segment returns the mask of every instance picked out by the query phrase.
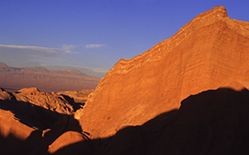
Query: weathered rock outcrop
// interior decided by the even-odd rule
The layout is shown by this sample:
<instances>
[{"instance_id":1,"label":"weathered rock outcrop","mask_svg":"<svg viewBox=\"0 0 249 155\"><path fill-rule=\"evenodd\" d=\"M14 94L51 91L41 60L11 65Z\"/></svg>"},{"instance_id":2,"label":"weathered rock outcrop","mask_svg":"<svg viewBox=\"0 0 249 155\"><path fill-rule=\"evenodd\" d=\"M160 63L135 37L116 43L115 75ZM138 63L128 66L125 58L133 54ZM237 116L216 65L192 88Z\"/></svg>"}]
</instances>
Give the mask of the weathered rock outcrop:
<instances>
[{"instance_id":1,"label":"weathered rock outcrop","mask_svg":"<svg viewBox=\"0 0 249 155\"><path fill-rule=\"evenodd\" d=\"M15 155L20 153L23 154L29 153L34 154L43 154L48 151L53 152L65 146L85 139L84 138L82 128L77 120L74 113L83 106L87 95L90 91L75 91L71 92L69 91L65 92L53 93L42 92L36 88L24 88L16 92L9 92L3 89L0 89L0 148L1 146L0 154L6 154ZM65 95L70 93L70 96Z\"/></svg>"},{"instance_id":2,"label":"weathered rock outcrop","mask_svg":"<svg viewBox=\"0 0 249 155\"><path fill-rule=\"evenodd\" d=\"M18 121L12 112L8 111L7 111L0 109L0 136L6 137L12 134L21 139L26 139L29 135L34 129Z\"/></svg>"},{"instance_id":3,"label":"weathered rock outcrop","mask_svg":"<svg viewBox=\"0 0 249 155\"><path fill-rule=\"evenodd\" d=\"M93 137L103 137L112 135L121 128L128 125L140 125L159 114L170 110L179 108L181 100L192 94L211 89L215 89L219 87L231 87L237 89L243 86L249 89L249 23L232 19L228 17L225 7L216 7L201 14L191 21L170 38L163 41L144 53L129 60L120 60L107 74L100 82L95 90L90 96L82 113L81 122L85 131L89 132Z\"/></svg>"},{"instance_id":4,"label":"weathered rock outcrop","mask_svg":"<svg viewBox=\"0 0 249 155\"><path fill-rule=\"evenodd\" d=\"M86 101L88 95L92 90L71 91L51 92L52 93L46 92L40 91L40 90L34 87L30 87L32 88L24 88L19 90L15 92L9 92L4 89L0 88L0 101L15 102L24 102L38 106L51 111L58 112L58 113L71 115L79 109L82 108Z\"/></svg>"},{"instance_id":5,"label":"weathered rock outcrop","mask_svg":"<svg viewBox=\"0 0 249 155\"><path fill-rule=\"evenodd\" d=\"M77 132L69 131L64 133L59 137L57 138L55 142L50 145L48 151L51 153L53 153L66 146L72 144L85 140L83 139L85 138L81 136L83 135Z\"/></svg>"}]
</instances>

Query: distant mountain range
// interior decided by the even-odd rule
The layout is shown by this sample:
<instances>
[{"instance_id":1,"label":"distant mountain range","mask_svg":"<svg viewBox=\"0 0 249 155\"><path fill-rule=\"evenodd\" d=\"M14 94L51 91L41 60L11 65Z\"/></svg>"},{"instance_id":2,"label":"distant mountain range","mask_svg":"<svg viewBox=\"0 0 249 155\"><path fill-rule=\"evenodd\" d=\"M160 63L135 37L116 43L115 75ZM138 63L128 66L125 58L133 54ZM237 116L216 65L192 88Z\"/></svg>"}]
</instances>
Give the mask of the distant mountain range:
<instances>
[{"instance_id":1,"label":"distant mountain range","mask_svg":"<svg viewBox=\"0 0 249 155\"><path fill-rule=\"evenodd\" d=\"M88 69L81 68L79 69L71 67L53 67L49 68L43 67L21 67L23 68L15 67L11 67L4 63L0 63L0 87L10 90L15 90L26 87L36 87L44 91L52 91L71 90L75 90L94 89L97 84L102 73L95 72Z\"/></svg>"}]
</instances>

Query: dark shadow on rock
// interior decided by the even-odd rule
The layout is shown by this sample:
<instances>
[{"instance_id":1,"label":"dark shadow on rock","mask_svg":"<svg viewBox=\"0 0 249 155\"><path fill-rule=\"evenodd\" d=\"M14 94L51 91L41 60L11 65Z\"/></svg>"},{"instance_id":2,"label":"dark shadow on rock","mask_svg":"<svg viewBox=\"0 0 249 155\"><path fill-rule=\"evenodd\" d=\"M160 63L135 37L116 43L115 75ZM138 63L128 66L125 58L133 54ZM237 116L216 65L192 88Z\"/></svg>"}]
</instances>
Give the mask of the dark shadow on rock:
<instances>
[{"instance_id":1,"label":"dark shadow on rock","mask_svg":"<svg viewBox=\"0 0 249 155\"><path fill-rule=\"evenodd\" d=\"M59 113L48 110L28 102L18 101L14 98L10 99L12 100L0 100L0 109L11 111L19 121L28 126L41 130L47 129L49 128L62 117L64 116L63 114L59 114Z\"/></svg>"},{"instance_id":2,"label":"dark shadow on rock","mask_svg":"<svg viewBox=\"0 0 249 155\"><path fill-rule=\"evenodd\" d=\"M30 127L34 128L38 130L44 130L54 128L61 128L62 123L63 124L68 126L69 124L67 123L71 123L70 126L75 128L76 131L79 131L81 128L79 124L78 120L74 119L73 115L63 114L53 111L44 108L28 102L25 102L16 100L14 96L9 100L0 100L0 109L6 110L12 112L17 120L26 125Z\"/></svg>"},{"instance_id":3,"label":"dark shadow on rock","mask_svg":"<svg viewBox=\"0 0 249 155\"><path fill-rule=\"evenodd\" d=\"M179 110L164 113L156 117L140 126L131 127L127 127L119 131L113 136L107 138L90 140L73 144L65 147L57 151L54 155L66 155L70 154L79 155L96 155L100 154L105 155L159 155L224 155L245 154L249 154L249 91L245 89L240 91L235 91L228 88L222 88L220 89L206 91L196 95L191 96L182 101L182 105Z\"/></svg>"},{"instance_id":4,"label":"dark shadow on rock","mask_svg":"<svg viewBox=\"0 0 249 155\"><path fill-rule=\"evenodd\" d=\"M85 103L77 102L71 97L63 94L60 95L73 107L74 111L76 111L81 108L85 105Z\"/></svg>"},{"instance_id":5,"label":"dark shadow on rock","mask_svg":"<svg viewBox=\"0 0 249 155\"><path fill-rule=\"evenodd\" d=\"M75 131L79 133L84 137L85 136L81 126L79 122L71 115L62 114L48 110L30 103L26 102L18 101L13 97L9 100L0 100L0 109L7 110L13 113L16 118L22 123L34 129L27 139L21 139L16 137L14 133L10 133L7 137L2 136L0 130L0 154L7 155L16 155L20 154L33 155L39 155L48 154L47 152L49 145L53 143L56 139L64 133L68 131Z\"/></svg>"},{"instance_id":6,"label":"dark shadow on rock","mask_svg":"<svg viewBox=\"0 0 249 155\"><path fill-rule=\"evenodd\" d=\"M3 155L16 155L21 154L26 146L25 145L25 141L17 137L13 134L10 134L6 137L2 137L4 136L0 135L0 154Z\"/></svg>"}]
</instances>

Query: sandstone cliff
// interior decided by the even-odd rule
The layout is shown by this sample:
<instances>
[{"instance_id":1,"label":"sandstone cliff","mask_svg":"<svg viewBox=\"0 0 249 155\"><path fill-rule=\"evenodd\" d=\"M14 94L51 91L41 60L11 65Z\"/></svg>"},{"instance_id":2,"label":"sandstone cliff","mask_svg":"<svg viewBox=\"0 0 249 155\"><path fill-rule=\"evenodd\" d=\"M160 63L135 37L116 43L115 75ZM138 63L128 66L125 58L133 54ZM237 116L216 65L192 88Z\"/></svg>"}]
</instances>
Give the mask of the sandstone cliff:
<instances>
[{"instance_id":1,"label":"sandstone cliff","mask_svg":"<svg viewBox=\"0 0 249 155\"><path fill-rule=\"evenodd\" d=\"M196 94L203 91L220 87L231 87L237 89L244 87L249 88L249 23L242 21L232 19L228 16L225 7L216 7L199 15L182 28L173 36L163 41L147 51L129 60L120 60L107 74L100 82L95 90L90 96L82 113L81 121L85 131L89 132L93 137L104 137L112 135L121 128L130 125L140 125L159 114L174 109L178 109L180 105L180 101L192 94Z\"/></svg>"}]
</instances>

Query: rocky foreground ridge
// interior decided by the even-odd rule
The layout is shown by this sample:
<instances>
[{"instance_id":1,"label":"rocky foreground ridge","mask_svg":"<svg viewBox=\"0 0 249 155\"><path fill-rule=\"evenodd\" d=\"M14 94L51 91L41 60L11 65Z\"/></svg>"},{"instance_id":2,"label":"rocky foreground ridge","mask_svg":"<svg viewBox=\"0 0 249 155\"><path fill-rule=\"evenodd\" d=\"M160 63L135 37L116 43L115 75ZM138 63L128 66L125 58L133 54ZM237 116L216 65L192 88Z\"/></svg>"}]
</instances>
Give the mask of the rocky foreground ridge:
<instances>
[{"instance_id":1,"label":"rocky foreground ridge","mask_svg":"<svg viewBox=\"0 0 249 155\"><path fill-rule=\"evenodd\" d=\"M9 92L3 89L0 89L0 147L1 145L0 154L17 154L20 152L37 154L47 152L47 151L52 152L67 145L84 139L84 134L82 128L76 119L75 115L78 110L83 108L88 95L91 91L86 90L78 91L54 92L49 93L41 91L36 88L25 88L14 92ZM29 145L23 142L21 141L28 141Z\"/></svg>"}]
</instances>

